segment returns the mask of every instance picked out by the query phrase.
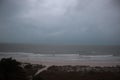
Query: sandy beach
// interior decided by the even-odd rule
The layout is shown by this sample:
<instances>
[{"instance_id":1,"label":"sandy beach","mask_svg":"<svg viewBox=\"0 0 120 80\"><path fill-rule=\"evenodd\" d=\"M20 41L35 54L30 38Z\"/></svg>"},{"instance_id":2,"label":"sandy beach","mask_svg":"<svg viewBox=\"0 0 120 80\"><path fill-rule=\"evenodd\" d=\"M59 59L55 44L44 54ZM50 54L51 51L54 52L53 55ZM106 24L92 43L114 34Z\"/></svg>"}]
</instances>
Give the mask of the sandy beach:
<instances>
[{"instance_id":1,"label":"sandy beach","mask_svg":"<svg viewBox=\"0 0 120 80\"><path fill-rule=\"evenodd\" d=\"M40 64L48 66L57 65L57 66L70 65L76 66L77 65L84 65L97 66L113 66L120 65L120 62L93 62L89 61L85 62L79 61L81 62L72 61L68 62L70 61L25 61L21 60L23 61L19 60L20 61L24 63L25 62L35 64Z\"/></svg>"}]
</instances>

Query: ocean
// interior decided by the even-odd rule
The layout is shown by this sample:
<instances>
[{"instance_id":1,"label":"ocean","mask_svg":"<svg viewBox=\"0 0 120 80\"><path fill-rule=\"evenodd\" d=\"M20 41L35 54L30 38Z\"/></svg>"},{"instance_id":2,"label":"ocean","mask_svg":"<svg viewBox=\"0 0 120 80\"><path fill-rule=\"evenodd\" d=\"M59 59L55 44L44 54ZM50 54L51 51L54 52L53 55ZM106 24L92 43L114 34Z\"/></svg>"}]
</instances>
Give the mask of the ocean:
<instances>
[{"instance_id":1,"label":"ocean","mask_svg":"<svg viewBox=\"0 0 120 80\"><path fill-rule=\"evenodd\" d=\"M36 62L44 62L42 63L49 62L64 62L68 63L72 62L74 63L78 62L76 63L83 62L95 62L100 63L98 62L102 63L100 62L112 63L110 64L116 63L118 66L120 63L120 46L91 46L83 45L85 46L81 45L83 46L77 45L32 45L18 44L20 45L16 44L0 44L0 59L10 57L14 58L21 61Z\"/></svg>"}]
</instances>

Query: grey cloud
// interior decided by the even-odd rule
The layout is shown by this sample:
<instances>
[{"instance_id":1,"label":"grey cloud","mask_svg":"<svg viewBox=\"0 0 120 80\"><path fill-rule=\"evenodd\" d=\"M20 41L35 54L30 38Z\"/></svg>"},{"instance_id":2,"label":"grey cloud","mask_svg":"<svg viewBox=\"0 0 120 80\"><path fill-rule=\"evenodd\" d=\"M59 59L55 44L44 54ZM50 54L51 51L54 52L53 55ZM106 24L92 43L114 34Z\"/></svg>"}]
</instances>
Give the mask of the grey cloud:
<instances>
[{"instance_id":1,"label":"grey cloud","mask_svg":"<svg viewBox=\"0 0 120 80\"><path fill-rule=\"evenodd\" d=\"M114 4L118 6L120 6L120 0L112 0L113 4Z\"/></svg>"},{"instance_id":2,"label":"grey cloud","mask_svg":"<svg viewBox=\"0 0 120 80\"><path fill-rule=\"evenodd\" d=\"M69 4L68 2L67 4L68 0L1 0L0 5L0 42L13 42L24 43L28 42L31 43L46 43L75 44L119 44L120 42L119 34L120 34L119 29L120 31L120 11L118 11L118 7L114 5L114 4L113 0L69 0Z\"/></svg>"}]
</instances>

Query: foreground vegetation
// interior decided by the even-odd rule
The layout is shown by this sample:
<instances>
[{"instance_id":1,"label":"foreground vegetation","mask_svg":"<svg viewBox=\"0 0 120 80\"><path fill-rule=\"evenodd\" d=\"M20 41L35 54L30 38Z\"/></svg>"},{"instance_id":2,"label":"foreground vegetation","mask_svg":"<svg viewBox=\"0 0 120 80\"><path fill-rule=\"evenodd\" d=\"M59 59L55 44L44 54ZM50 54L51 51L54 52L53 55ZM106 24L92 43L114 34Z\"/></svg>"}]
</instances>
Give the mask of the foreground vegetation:
<instances>
[{"instance_id":1,"label":"foreground vegetation","mask_svg":"<svg viewBox=\"0 0 120 80\"><path fill-rule=\"evenodd\" d=\"M21 63L15 60L16 59L8 58L4 58L0 60L0 80L120 80L120 66L110 67L103 67L95 66L97 67L85 66L79 66L81 65L73 66L69 65L63 66L51 66L45 70L36 75L35 74L37 71L42 69L46 67L46 66L35 64L25 63Z\"/></svg>"},{"instance_id":2,"label":"foreground vegetation","mask_svg":"<svg viewBox=\"0 0 120 80\"><path fill-rule=\"evenodd\" d=\"M10 58L4 58L0 60L0 80L31 80L35 77L34 74L40 69L44 68L46 66L36 64L24 63L19 62L14 59Z\"/></svg>"},{"instance_id":3,"label":"foreground vegetation","mask_svg":"<svg viewBox=\"0 0 120 80\"><path fill-rule=\"evenodd\" d=\"M73 66L67 65L69 66L52 66L47 69L49 70L44 71L38 75L43 76L41 77L45 80L120 80L120 66L112 67L98 67L82 66Z\"/></svg>"}]
</instances>

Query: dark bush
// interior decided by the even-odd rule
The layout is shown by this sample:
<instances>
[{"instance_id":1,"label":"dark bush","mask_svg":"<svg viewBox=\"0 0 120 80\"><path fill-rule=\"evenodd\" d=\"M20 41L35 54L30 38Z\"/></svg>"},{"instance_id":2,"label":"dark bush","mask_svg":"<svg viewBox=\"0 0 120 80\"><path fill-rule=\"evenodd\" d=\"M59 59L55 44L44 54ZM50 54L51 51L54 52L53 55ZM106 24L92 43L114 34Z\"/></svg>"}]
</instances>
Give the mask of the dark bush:
<instances>
[{"instance_id":1,"label":"dark bush","mask_svg":"<svg viewBox=\"0 0 120 80\"><path fill-rule=\"evenodd\" d=\"M10 58L4 58L0 60L0 80L28 80L28 79L24 70L20 65L22 64L14 59Z\"/></svg>"}]
</instances>

